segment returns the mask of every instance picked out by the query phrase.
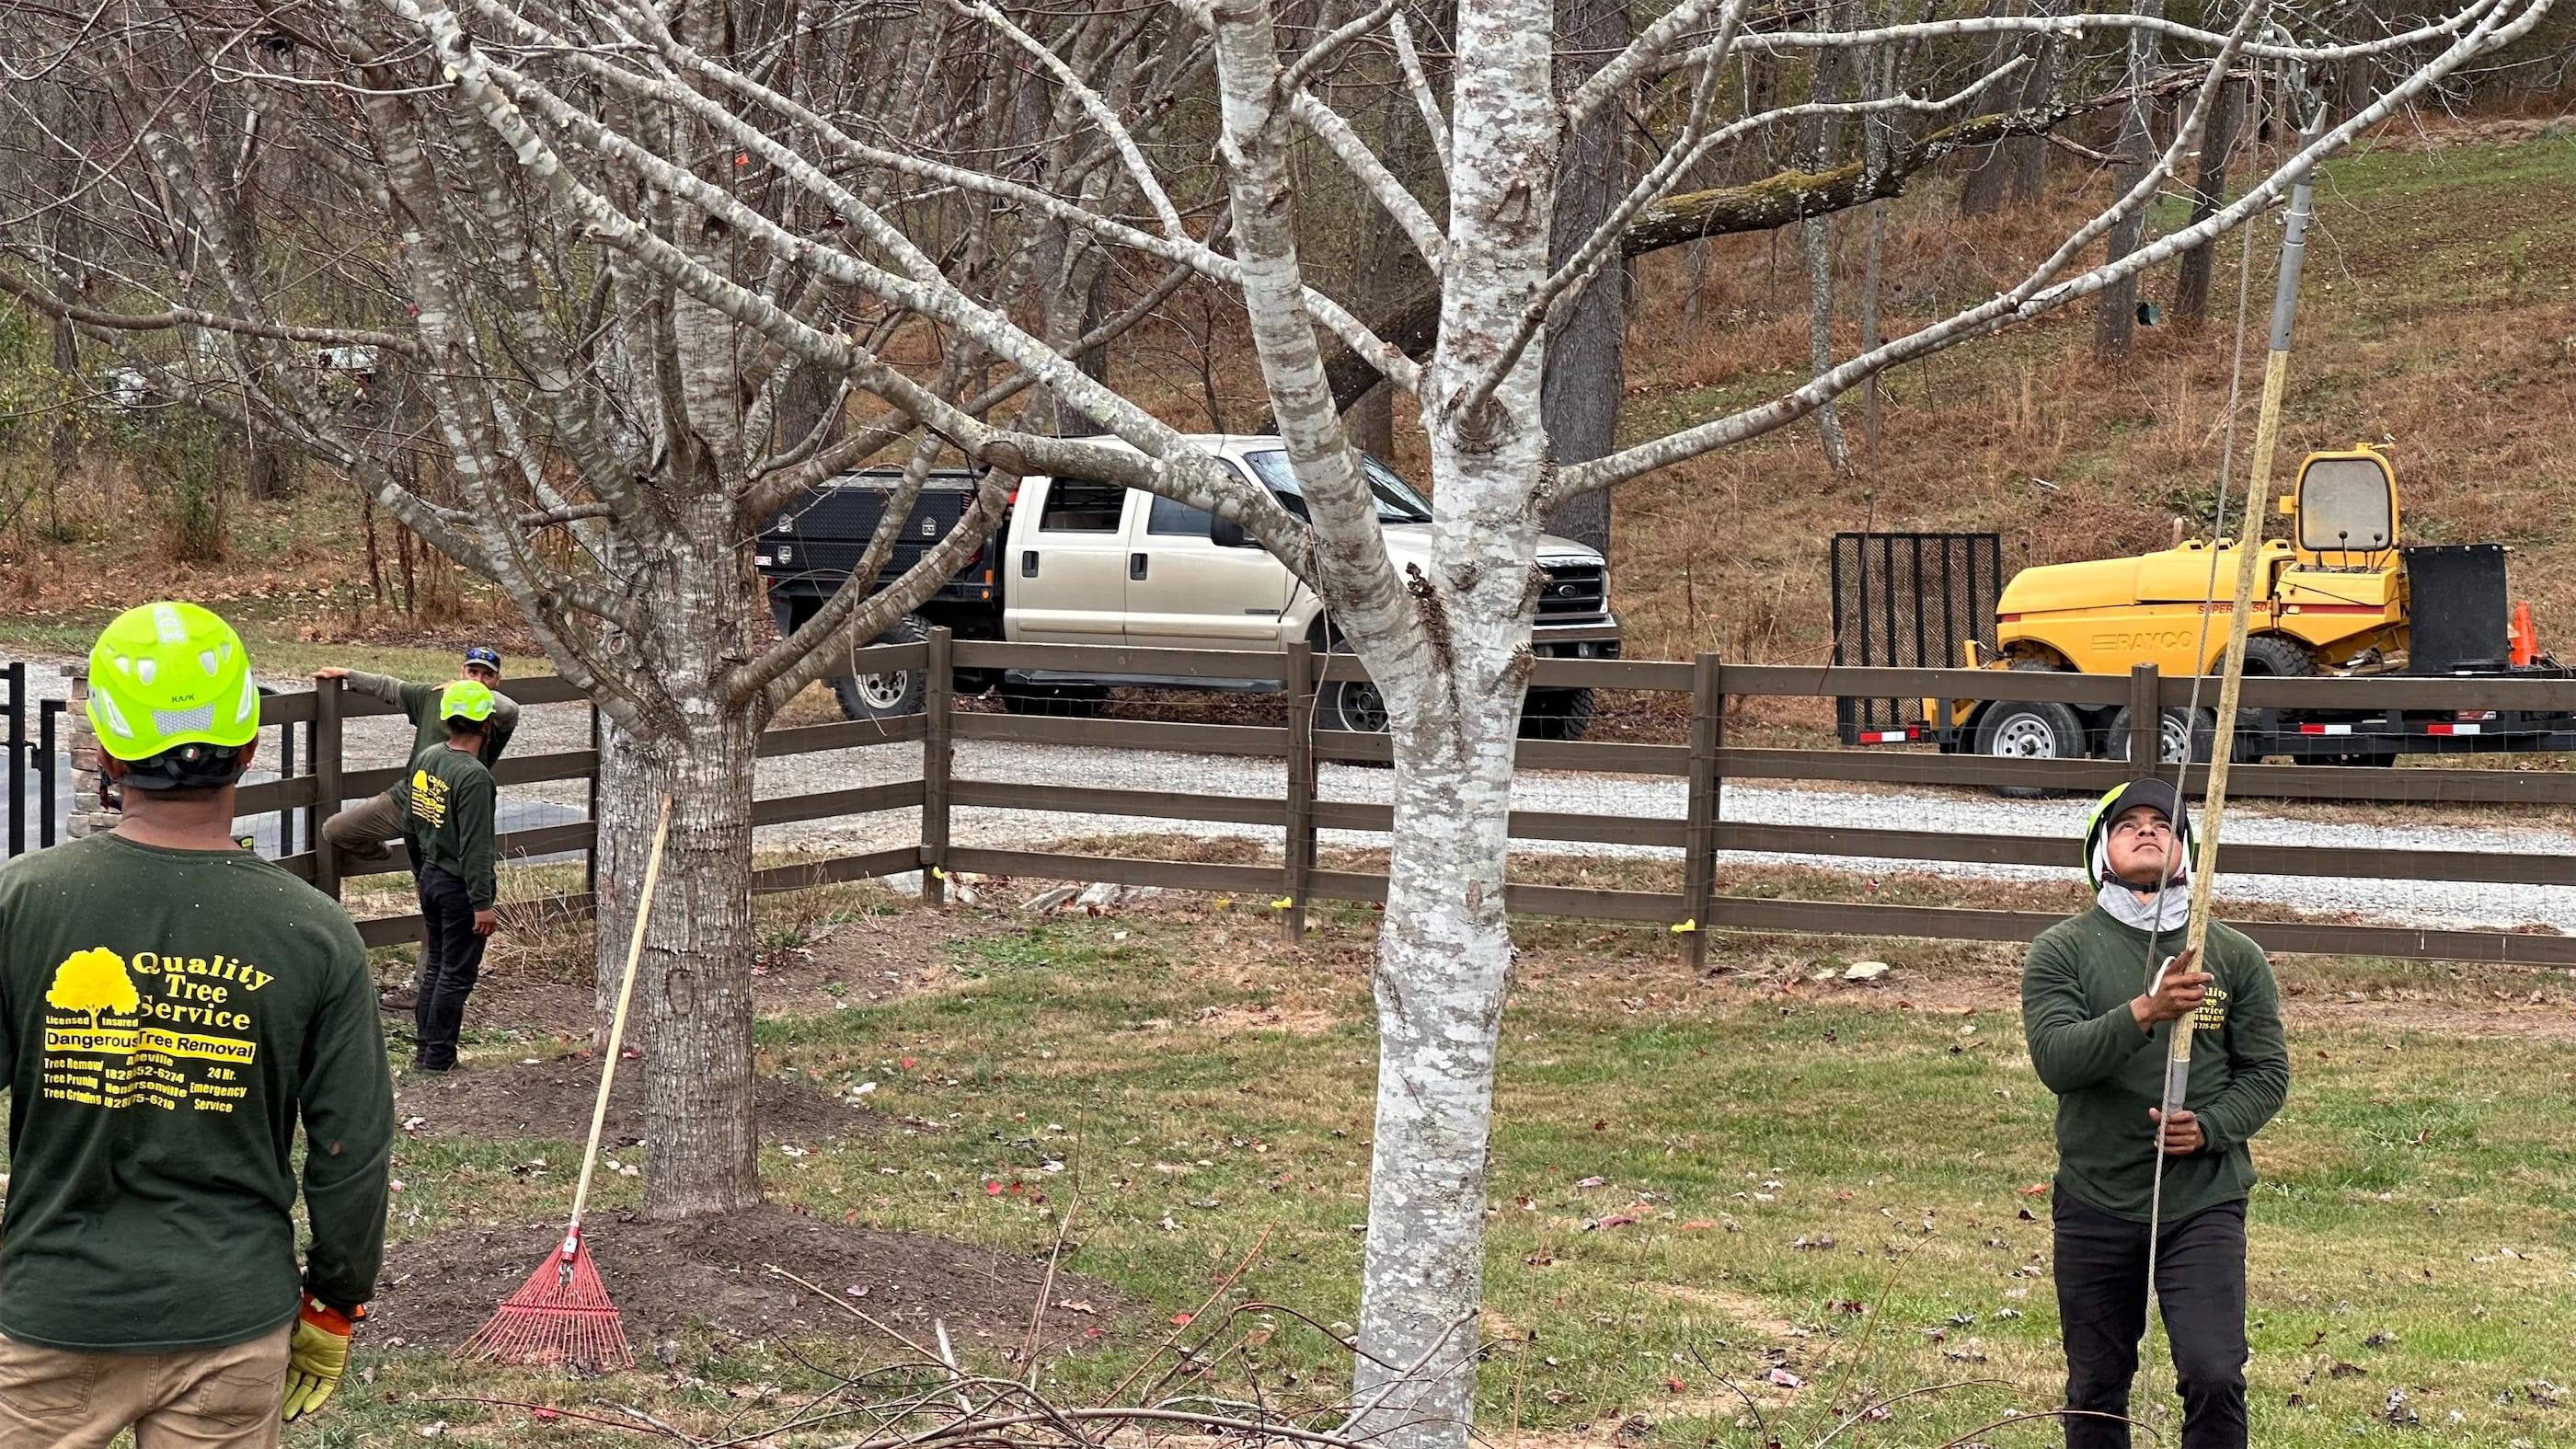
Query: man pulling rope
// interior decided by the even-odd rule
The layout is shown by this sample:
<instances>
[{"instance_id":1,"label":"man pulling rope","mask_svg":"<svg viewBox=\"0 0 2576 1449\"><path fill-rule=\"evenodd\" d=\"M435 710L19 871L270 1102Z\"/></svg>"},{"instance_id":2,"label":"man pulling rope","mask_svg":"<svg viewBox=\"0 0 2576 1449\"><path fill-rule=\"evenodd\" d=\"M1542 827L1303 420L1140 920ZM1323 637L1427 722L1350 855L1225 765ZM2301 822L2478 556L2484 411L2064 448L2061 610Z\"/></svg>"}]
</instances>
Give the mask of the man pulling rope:
<instances>
[{"instance_id":1,"label":"man pulling rope","mask_svg":"<svg viewBox=\"0 0 2576 1449\"><path fill-rule=\"evenodd\" d=\"M2152 936L2176 934L2189 911L2191 821L2170 783L2149 777L2105 794L2090 817L2082 855L2097 904L2039 936L2026 958L2021 997L2029 1052L2042 1082L2057 1096L2056 1135L2060 1160L2053 1195L2057 1289L2067 1361L2067 1449L2129 1449L2128 1411L2151 1279L2173 1348L2184 1412L2181 1449L2243 1449L2246 1444L2246 1207L2255 1176L2247 1144L2283 1105L2291 1076L2274 979L2262 949L2222 923L2208 926L2206 972L2187 949L2142 984L2138 968ZM2160 1112L2171 1033L2179 1021L2191 1020L2207 1047L2191 1059L2187 1110ZM2152 1228L2159 1139L2163 1152L2161 1229Z\"/></svg>"}]
</instances>

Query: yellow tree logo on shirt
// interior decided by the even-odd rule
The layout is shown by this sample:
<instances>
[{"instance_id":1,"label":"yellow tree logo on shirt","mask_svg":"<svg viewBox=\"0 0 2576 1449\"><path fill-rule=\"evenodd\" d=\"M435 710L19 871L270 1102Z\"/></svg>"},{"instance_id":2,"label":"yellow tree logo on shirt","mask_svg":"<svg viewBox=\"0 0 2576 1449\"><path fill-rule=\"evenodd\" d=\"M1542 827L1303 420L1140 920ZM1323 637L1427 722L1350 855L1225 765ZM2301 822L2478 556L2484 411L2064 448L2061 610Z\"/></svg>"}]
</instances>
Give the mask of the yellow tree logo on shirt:
<instances>
[{"instance_id":1,"label":"yellow tree logo on shirt","mask_svg":"<svg viewBox=\"0 0 2576 1449\"><path fill-rule=\"evenodd\" d=\"M443 826L448 806L449 788L446 782L424 769L416 769L410 785L410 802L413 815L423 824L433 829Z\"/></svg>"},{"instance_id":2,"label":"yellow tree logo on shirt","mask_svg":"<svg viewBox=\"0 0 2576 1449\"><path fill-rule=\"evenodd\" d=\"M58 1010L88 1013L92 1030L98 1029L102 1012L137 1013L142 1002L122 957L109 948L102 947L76 952L58 966L44 1001Z\"/></svg>"}]
</instances>

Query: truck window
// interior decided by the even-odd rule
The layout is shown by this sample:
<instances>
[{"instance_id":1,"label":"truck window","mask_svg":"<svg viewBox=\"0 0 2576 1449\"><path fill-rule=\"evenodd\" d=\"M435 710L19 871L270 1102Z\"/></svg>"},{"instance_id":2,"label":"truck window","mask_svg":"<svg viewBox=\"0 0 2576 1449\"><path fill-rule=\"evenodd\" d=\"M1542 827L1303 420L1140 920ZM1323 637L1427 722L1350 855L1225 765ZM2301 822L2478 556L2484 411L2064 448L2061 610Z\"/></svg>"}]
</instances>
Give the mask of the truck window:
<instances>
[{"instance_id":1,"label":"truck window","mask_svg":"<svg viewBox=\"0 0 2576 1449\"><path fill-rule=\"evenodd\" d=\"M1119 529L1127 489L1120 485L1059 477L1050 483L1038 526L1041 532L1101 534L1114 533Z\"/></svg>"},{"instance_id":2,"label":"truck window","mask_svg":"<svg viewBox=\"0 0 2576 1449\"><path fill-rule=\"evenodd\" d=\"M1362 455L1362 465L1381 523L1419 523L1431 521L1432 513L1429 503L1392 471L1373 458ZM1291 511L1307 517L1291 463L1284 449L1248 454L1246 460L1252 469Z\"/></svg>"},{"instance_id":3,"label":"truck window","mask_svg":"<svg viewBox=\"0 0 2576 1449\"><path fill-rule=\"evenodd\" d=\"M1149 535L1203 538L1210 537L1212 519L1209 513L1193 506L1156 495L1152 500L1147 527Z\"/></svg>"}]
</instances>

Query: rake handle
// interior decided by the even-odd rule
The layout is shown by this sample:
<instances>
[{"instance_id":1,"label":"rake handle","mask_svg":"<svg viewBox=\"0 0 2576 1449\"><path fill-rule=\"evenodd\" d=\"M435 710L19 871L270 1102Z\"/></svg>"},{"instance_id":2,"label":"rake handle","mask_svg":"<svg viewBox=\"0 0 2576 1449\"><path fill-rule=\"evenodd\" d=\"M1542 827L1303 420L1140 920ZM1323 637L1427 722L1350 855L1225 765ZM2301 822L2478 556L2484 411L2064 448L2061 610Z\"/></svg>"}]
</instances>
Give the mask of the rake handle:
<instances>
[{"instance_id":1,"label":"rake handle","mask_svg":"<svg viewBox=\"0 0 2576 1449\"><path fill-rule=\"evenodd\" d=\"M577 1245L578 1234L594 1174L638 965L646 934L672 811L672 797L666 794L662 799L660 817L651 846L606 1047L605 1059L592 1115L587 1144L567 1231L567 1254Z\"/></svg>"}]
</instances>

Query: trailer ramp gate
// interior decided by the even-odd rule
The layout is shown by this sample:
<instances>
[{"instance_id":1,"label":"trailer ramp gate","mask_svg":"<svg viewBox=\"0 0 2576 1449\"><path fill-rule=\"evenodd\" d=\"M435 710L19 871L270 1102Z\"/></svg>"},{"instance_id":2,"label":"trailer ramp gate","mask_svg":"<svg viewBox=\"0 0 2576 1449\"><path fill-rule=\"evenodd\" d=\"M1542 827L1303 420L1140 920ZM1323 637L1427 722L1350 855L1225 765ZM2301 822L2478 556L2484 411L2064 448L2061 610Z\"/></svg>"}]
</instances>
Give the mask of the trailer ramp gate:
<instances>
[{"instance_id":1,"label":"trailer ramp gate","mask_svg":"<svg viewBox=\"0 0 2576 1449\"><path fill-rule=\"evenodd\" d=\"M1835 534L1830 567L1834 665L1904 668L1957 668L1966 663L1964 648L1972 639L1989 652L1997 647L1996 609L2003 582L1999 533L1890 532L1843 532ZM1926 720L1920 698L1836 697L1837 730L1844 745L1901 743L1930 737L1936 721Z\"/></svg>"}]
</instances>

